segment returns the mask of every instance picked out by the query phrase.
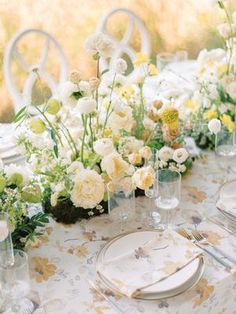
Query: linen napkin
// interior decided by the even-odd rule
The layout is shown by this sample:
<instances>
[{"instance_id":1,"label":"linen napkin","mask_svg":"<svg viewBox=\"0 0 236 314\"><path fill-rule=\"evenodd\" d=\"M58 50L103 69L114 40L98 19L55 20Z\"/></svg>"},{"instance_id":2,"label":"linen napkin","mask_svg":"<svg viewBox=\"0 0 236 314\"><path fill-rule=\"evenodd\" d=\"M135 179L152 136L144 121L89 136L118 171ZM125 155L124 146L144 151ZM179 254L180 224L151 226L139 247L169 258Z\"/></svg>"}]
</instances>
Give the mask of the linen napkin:
<instances>
[{"instance_id":1,"label":"linen napkin","mask_svg":"<svg viewBox=\"0 0 236 314\"><path fill-rule=\"evenodd\" d=\"M191 242L172 230L167 230L162 233L159 233L149 241L138 247L133 248L125 254L101 263L97 267L97 272L101 275L123 294L129 297L134 297L140 294L143 289L151 286L167 278L187 265L203 253L202 251Z\"/></svg>"}]
</instances>

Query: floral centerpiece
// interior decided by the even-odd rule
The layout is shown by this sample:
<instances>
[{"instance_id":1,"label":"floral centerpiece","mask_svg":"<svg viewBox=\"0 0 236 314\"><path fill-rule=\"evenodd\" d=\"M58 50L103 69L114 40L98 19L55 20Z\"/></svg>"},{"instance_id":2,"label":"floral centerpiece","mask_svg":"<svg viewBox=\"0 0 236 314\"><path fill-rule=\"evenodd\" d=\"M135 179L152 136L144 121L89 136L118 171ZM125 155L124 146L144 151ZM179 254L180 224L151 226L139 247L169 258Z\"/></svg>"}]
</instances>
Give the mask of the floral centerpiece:
<instances>
[{"instance_id":1,"label":"floral centerpiece","mask_svg":"<svg viewBox=\"0 0 236 314\"><path fill-rule=\"evenodd\" d=\"M231 15L228 10L224 1L217 1L220 8L225 12L226 22L218 26L218 31L223 43L223 48L214 49L209 51L205 49L201 51L198 57L197 83L197 87L192 96L186 101L186 107L191 111L191 117L189 125L189 134L195 139L197 144L202 148L214 148L214 137L207 127L208 123L213 119L219 119L223 125L225 127L230 131L235 130L236 126L235 122L236 114L236 11Z\"/></svg>"},{"instance_id":2,"label":"floral centerpiece","mask_svg":"<svg viewBox=\"0 0 236 314\"><path fill-rule=\"evenodd\" d=\"M65 82L61 87L58 97L49 99L42 107L36 107L40 115L33 117L28 116L27 108L23 108L16 116L15 121L20 124L18 139L18 143L24 150L32 169L40 178L43 190L43 202L46 211L51 212L57 220L66 223L71 223L82 218L87 218L107 211L107 201L110 193L114 192L119 185L127 193L135 189L147 189L153 184L154 171L147 161L153 156L153 149L157 150L158 159L157 168L170 167L184 173L191 164L191 159L185 149L181 147L182 139L180 132L178 110L174 108L172 104L164 105L159 101L147 101L143 94L143 88L146 77L157 73L156 68L144 54L138 54L134 64L136 74L132 81L129 77L124 75L127 70L127 63L122 59L118 59L109 69L100 73L100 64L101 58L109 58L115 49L108 36L98 33L91 35L86 42L86 49L90 51L97 63L97 76L84 81L78 72L71 72L70 81Z\"/></svg>"},{"instance_id":3,"label":"floral centerpiece","mask_svg":"<svg viewBox=\"0 0 236 314\"><path fill-rule=\"evenodd\" d=\"M31 243L41 234L39 228L44 226L48 221L47 215L39 211L36 213L33 209L33 204L38 204L41 200L41 191L40 186L37 181L32 175L27 168L13 165L3 167L3 163L0 163L0 212L5 212L9 214L13 244L15 248L22 249L27 245Z\"/></svg>"}]
</instances>

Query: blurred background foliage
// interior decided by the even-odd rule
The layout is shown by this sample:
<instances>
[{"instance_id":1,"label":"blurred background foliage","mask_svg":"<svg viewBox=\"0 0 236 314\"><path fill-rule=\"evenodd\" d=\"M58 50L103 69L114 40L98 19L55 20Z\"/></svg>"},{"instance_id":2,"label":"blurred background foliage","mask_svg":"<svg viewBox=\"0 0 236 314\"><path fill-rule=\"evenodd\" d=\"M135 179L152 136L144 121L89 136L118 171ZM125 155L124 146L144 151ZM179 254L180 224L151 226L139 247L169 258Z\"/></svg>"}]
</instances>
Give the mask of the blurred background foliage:
<instances>
[{"instance_id":1,"label":"blurred background foliage","mask_svg":"<svg viewBox=\"0 0 236 314\"><path fill-rule=\"evenodd\" d=\"M149 32L152 46L152 58L155 63L156 53L165 51L174 52L181 49L188 50L190 58L196 58L200 50L205 47L209 49L222 46L216 31L216 25L224 21L224 17L220 9L216 6L212 6L212 0L88 0L0 0L0 121L5 122L10 120L13 115L12 102L4 84L3 67L3 56L7 43L16 32L25 28L41 28L55 36L63 48L71 70L80 70L84 78L90 77L94 72L94 62L84 48L84 41L88 34L93 33L100 17L108 11L118 6L126 7L132 10L143 19ZM36 60L42 50L41 46L43 43L33 37L29 38L19 46L19 51L23 53L28 62ZM126 21L123 15L118 15L110 20L109 27L116 36L121 38L125 28ZM43 90L47 94L47 88L38 82L35 87L36 93L35 102L39 101ZM27 75L14 65L14 70L18 83L21 85ZM58 60L52 55L56 52L50 51L51 57L50 62L47 66L51 71ZM137 49L139 45L139 35L134 34L132 45ZM232 11L236 9L236 0L228 0L228 4ZM54 72L55 77L58 72Z\"/></svg>"}]
</instances>

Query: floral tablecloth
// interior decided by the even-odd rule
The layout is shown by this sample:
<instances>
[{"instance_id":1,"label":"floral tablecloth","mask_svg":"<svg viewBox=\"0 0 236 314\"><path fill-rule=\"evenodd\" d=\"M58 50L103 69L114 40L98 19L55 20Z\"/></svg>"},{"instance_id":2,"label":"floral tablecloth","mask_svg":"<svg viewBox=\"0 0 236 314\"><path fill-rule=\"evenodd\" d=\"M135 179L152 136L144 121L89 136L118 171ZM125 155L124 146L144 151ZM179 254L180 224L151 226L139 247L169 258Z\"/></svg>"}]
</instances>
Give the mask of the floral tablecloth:
<instances>
[{"instance_id":1,"label":"floral tablecloth","mask_svg":"<svg viewBox=\"0 0 236 314\"><path fill-rule=\"evenodd\" d=\"M111 231L117 226L111 225L108 215L104 215L90 220L67 226L52 221L45 229L43 234L34 248L29 248L31 276L32 280L32 298L35 303L36 313L59 314L79 314L86 313L107 314L116 313L103 298L89 287L88 279L95 280L95 266L96 254L104 243L111 235ZM201 314L208 313L216 314L236 313L236 274L228 272L210 257L206 256L206 267L203 277L196 286L187 292L174 298L158 301L136 301L114 295L109 291L104 291L112 300L116 302L125 313L144 313L148 314L157 313ZM183 179L182 190L182 202L176 213L175 222L181 226L185 221L190 224L205 232L212 243L223 248L236 257L236 243L235 238L219 227L212 224L202 217L218 214L215 206L215 202L218 189L225 179L224 172L218 168L214 154L209 154L195 163L190 173ZM138 229L143 228L143 218L148 211L150 201L144 197L138 197L136 201L136 213L132 227ZM236 175L227 174L228 179Z\"/></svg>"}]
</instances>

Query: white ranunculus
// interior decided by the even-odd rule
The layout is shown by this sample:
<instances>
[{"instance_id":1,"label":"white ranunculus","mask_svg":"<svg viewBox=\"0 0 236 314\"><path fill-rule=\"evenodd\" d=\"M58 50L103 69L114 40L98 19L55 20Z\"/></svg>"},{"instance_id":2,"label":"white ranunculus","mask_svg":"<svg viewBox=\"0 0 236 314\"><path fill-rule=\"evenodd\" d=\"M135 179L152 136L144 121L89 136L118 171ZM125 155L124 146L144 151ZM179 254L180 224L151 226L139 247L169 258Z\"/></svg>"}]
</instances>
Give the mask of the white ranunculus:
<instances>
[{"instance_id":1,"label":"white ranunculus","mask_svg":"<svg viewBox=\"0 0 236 314\"><path fill-rule=\"evenodd\" d=\"M12 180L12 183L23 186L29 183L31 174L28 168L23 166L18 166L14 164L10 164L9 166L5 166L5 168L4 170L6 175L11 182Z\"/></svg>"},{"instance_id":2,"label":"white ranunculus","mask_svg":"<svg viewBox=\"0 0 236 314\"><path fill-rule=\"evenodd\" d=\"M90 95L91 91L91 86L89 82L87 81L80 81L78 85L80 90L84 92L86 95Z\"/></svg>"},{"instance_id":3,"label":"white ranunculus","mask_svg":"<svg viewBox=\"0 0 236 314\"><path fill-rule=\"evenodd\" d=\"M186 149L184 148L179 148L175 150L173 154L173 160L178 163L180 164L184 163L187 159L189 155Z\"/></svg>"},{"instance_id":4,"label":"white ranunculus","mask_svg":"<svg viewBox=\"0 0 236 314\"><path fill-rule=\"evenodd\" d=\"M7 237L9 232L7 222L4 220L0 220L0 242L3 242Z\"/></svg>"},{"instance_id":5,"label":"white ranunculus","mask_svg":"<svg viewBox=\"0 0 236 314\"><path fill-rule=\"evenodd\" d=\"M79 90L78 89L77 85L71 82L72 81L68 81L64 83L63 83L60 88L59 98L62 102L64 105L73 106L71 107L75 106L76 102L76 99L71 95L75 92Z\"/></svg>"},{"instance_id":6,"label":"white ranunculus","mask_svg":"<svg viewBox=\"0 0 236 314\"><path fill-rule=\"evenodd\" d=\"M111 57L111 56L114 51L114 45L113 43L108 36L102 33L94 33L89 36L85 42L85 48L93 55L99 54L102 57L107 58Z\"/></svg>"},{"instance_id":7,"label":"white ranunculus","mask_svg":"<svg viewBox=\"0 0 236 314\"><path fill-rule=\"evenodd\" d=\"M105 189L104 183L102 178L96 171L88 169L83 169L79 174L74 177L74 186L71 193L71 199L73 203L76 207L81 207L86 209L95 207L103 200Z\"/></svg>"},{"instance_id":8,"label":"white ranunculus","mask_svg":"<svg viewBox=\"0 0 236 314\"><path fill-rule=\"evenodd\" d=\"M231 29L228 23L222 23L224 24L220 24L217 28L218 31L220 35L224 38L229 38L231 34Z\"/></svg>"},{"instance_id":9,"label":"white ranunculus","mask_svg":"<svg viewBox=\"0 0 236 314\"><path fill-rule=\"evenodd\" d=\"M119 152L125 155L129 155L130 154L139 152L139 151L144 145L144 144L143 140L139 140L132 136L128 136L130 137L125 137L120 139L119 146L118 151L119 149Z\"/></svg>"},{"instance_id":10,"label":"white ranunculus","mask_svg":"<svg viewBox=\"0 0 236 314\"><path fill-rule=\"evenodd\" d=\"M93 99L89 97L83 97L78 100L77 105L76 107L79 113L84 114L89 114L95 111L96 109L96 101Z\"/></svg>"},{"instance_id":11,"label":"white ranunculus","mask_svg":"<svg viewBox=\"0 0 236 314\"><path fill-rule=\"evenodd\" d=\"M213 119L209 121L208 125L208 129L209 129L211 133L216 134L221 130L221 123L219 119Z\"/></svg>"},{"instance_id":12,"label":"white ranunculus","mask_svg":"<svg viewBox=\"0 0 236 314\"><path fill-rule=\"evenodd\" d=\"M205 65L209 62L223 62L221 61L225 58L226 54L225 50L224 50L220 48L216 48L218 49L213 49L209 51L206 49L201 50L198 56L197 61L200 66L204 66Z\"/></svg>"},{"instance_id":13,"label":"white ranunculus","mask_svg":"<svg viewBox=\"0 0 236 314\"><path fill-rule=\"evenodd\" d=\"M236 99L236 82L234 81L235 82L231 82L226 88L227 93L231 96L230 97L234 99L235 101Z\"/></svg>"},{"instance_id":14,"label":"white ranunculus","mask_svg":"<svg viewBox=\"0 0 236 314\"><path fill-rule=\"evenodd\" d=\"M132 179L135 186L143 190L148 190L154 183L155 177L155 173L151 166L147 166L149 167L143 167L138 169L133 175Z\"/></svg>"},{"instance_id":15,"label":"white ranunculus","mask_svg":"<svg viewBox=\"0 0 236 314\"><path fill-rule=\"evenodd\" d=\"M114 147L113 142L111 139L107 138L102 138L104 139L100 139L95 142L94 143L94 151L99 155L104 157L105 156L113 152L114 151Z\"/></svg>"},{"instance_id":16,"label":"white ranunculus","mask_svg":"<svg viewBox=\"0 0 236 314\"><path fill-rule=\"evenodd\" d=\"M124 74L127 69L127 64L125 60L121 58L118 58L115 63L115 69L114 67L115 72L120 74Z\"/></svg>"},{"instance_id":17,"label":"white ranunculus","mask_svg":"<svg viewBox=\"0 0 236 314\"><path fill-rule=\"evenodd\" d=\"M67 169L67 173L72 175L76 175L77 174L84 169L84 167L82 163L78 161L73 161Z\"/></svg>"},{"instance_id":18,"label":"white ranunculus","mask_svg":"<svg viewBox=\"0 0 236 314\"><path fill-rule=\"evenodd\" d=\"M101 162L101 166L102 170L106 172L109 177L113 180L117 180L120 179L125 176L129 169L130 168L128 163L124 160L120 154L116 152L113 152L103 158Z\"/></svg>"},{"instance_id":19,"label":"white ranunculus","mask_svg":"<svg viewBox=\"0 0 236 314\"><path fill-rule=\"evenodd\" d=\"M166 162L167 161L173 158L173 154L174 150L172 148L165 146L161 148L158 153L158 158L161 160Z\"/></svg>"},{"instance_id":20,"label":"white ranunculus","mask_svg":"<svg viewBox=\"0 0 236 314\"><path fill-rule=\"evenodd\" d=\"M133 109L128 106L118 105L120 106L115 106L113 111L110 115L109 119L108 120L108 125L112 130L115 133L119 133L119 131L123 129L124 130L128 132L130 132L132 128L134 121L132 110Z\"/></svg>"},{"instance_id":21,"label":"white ranunculus","mask_svg":"<svg viewBox=\"0 0 236 314\"><path fill-rule=\"evenodd\" d=\"M152 131L155 129L156 125L154 121L147 117L146 116L143 120L143 125L145 129Z\"/></svg>"},{"instance_id":22,"label":"white ranunculus","mask_svg":"<svg viewBox=\"0 0 236 314\"><path fill-rule=\"evenodd\" d=\"M146 146L142 147L139 151L139 152L143 158L149 160L152 156L152 151L150 147Z\"/></svg>"}]
</instances>

